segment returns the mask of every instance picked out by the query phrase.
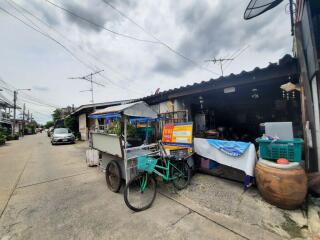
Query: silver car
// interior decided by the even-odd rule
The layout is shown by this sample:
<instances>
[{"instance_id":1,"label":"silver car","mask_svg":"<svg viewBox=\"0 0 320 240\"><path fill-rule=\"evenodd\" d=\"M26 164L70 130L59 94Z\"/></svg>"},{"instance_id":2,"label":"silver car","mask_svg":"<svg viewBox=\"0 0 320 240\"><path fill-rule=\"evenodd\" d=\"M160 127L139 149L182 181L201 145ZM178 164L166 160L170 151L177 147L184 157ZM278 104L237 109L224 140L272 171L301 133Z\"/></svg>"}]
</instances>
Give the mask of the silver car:
<instances>
[{"instance_id":1,"label":"silver car","mask_svg":"<svg viewBox=\"0 0 320 240\"><path fill-rule=\"evenodd\" d=\"M75 137L73 133L72 133L70 129L66 128L55 128L53 132L51 137L51 141L52 145L58 144L61 143L75 143Z\"/></svg>"}]
</instances>

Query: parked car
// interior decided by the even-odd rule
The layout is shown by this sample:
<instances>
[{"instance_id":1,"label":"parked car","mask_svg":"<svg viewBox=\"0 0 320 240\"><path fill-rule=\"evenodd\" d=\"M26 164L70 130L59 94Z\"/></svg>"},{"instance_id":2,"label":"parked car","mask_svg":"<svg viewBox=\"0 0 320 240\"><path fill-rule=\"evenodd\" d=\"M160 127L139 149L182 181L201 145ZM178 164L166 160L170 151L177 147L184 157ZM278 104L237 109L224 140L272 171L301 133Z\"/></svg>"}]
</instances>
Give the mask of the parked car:
<instances>
[{"instance_id":1,"label":"parked car","mask_svg":"<svg viewBox=\"0 0 320 240\"><path fill-rule=\"evenodd\" d=\"M54 130L54 127L50 127L47 131L47 136L50 137L51 137L52 134Z\"/></svg>"},{"instance_id":2,"label":"parked car","mask_svg":"<svg viewBox=\"0 0 320 240\"><path fill-rule=\"evenodd\" d=\"M75 143L75 137L73 133L72 133L70 129L66 128L55 128L53 132L51 137L51 141L52 145L58 144L61 143Z\"/></svg>"}]
</instances>

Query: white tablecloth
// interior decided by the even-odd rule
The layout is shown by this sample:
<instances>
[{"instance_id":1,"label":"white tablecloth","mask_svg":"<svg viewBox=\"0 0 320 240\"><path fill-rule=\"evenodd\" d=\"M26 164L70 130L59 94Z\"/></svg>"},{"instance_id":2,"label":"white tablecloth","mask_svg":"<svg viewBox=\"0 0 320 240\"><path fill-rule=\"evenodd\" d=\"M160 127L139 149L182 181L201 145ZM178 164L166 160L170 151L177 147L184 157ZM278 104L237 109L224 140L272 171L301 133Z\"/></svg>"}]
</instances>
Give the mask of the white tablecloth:
<instances>
[{"instance_id":1,"label":"white tablecloth","mask_svg":"<svg viewBox=\"0 0 320 240\"><path fill-rule=\"evenodd\" d=\"M254 144L250 144L249 148L239 157L233 157L225 154L211 145L207 142L207 139L199 138L194 138L194 147L195 153L196 153L201 156L215 161L221 164L229 166L243 171L249 176L254 176L254 170L257 159L256 152Z\"/></svg>"}]
</instances>

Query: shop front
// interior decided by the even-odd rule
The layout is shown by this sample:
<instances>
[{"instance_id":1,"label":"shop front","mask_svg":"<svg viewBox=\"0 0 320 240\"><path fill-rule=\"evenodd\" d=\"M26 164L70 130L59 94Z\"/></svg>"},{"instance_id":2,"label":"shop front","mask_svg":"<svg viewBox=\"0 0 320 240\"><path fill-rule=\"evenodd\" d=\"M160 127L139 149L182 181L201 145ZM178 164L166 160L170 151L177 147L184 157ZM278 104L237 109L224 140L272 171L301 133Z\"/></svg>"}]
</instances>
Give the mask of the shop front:
<instances>
[{"instance_id":1,"label":"shop front","mask_svg":"<svg viewBox=\"0 0 320 240\"><path fill-rule=\"evenodd\" d=\"M178 123L189 121L193 122L195 152L202 151L197 162L199 169L211 174L245 182L254 176L254 167L259 155L256 139L262 136L264 132L264 123L286 122L292 125L293 138L303 138L303 132L301 120L301 111L299 81L299 74L296 60L287 55L274 64L271 64L265 68L257 68L250 72L242 72L236 76L232 74L228 76L168 91L144 98L163 118L165 123ZM242 158L229 159L226 155L212 162L206 162L209 155L203 148L208 139L229 141L238 145L238 142L251 143L244 148L249 149Z\"/></svg>"}]
</instances>

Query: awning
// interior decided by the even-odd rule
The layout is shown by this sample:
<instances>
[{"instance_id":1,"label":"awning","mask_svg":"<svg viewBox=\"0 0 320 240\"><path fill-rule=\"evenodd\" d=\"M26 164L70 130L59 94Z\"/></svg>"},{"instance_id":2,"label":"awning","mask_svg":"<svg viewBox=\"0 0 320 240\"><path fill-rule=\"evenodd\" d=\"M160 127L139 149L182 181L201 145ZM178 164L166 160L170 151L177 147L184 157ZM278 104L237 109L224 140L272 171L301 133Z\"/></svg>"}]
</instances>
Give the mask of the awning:
<instances>
[{"instance_id":1,"label":"awning","mask_svg":"<svg viewBox=\"0 0 320 240\"><path fill-rule=\"evenodd\" d=\"M130 119L129 117L129 121L132 123L138 122L142 123L140 122L147 122L161 119L159 118L144 118L146 117L141 118L141 117L139 118L135 117L131 117Z\"/></svg>"},{"instance_id":2,"label":"awning","mask_svg":"<svg viewBox=\"0 0 320 240\"><path fill-rule=\"evenodd\" d=\"M137 102L109 107L99 110L96 111L88 116L91 118L100 118L98 117L93 117L96 116L101 116L104 114L122 114L131 117L137 117L154 119L158 117L157 114L149 105L142 101Z\"/></svg>"},{"instance_id":3,"label":"awning","mask_svg":"<svg viewBox=\"0 0 320 240\"><path fill-rule=\"evenodd\" d=\"M122 116L118 113L108 113L110 114L106 113L108 114L101 114L89 115L89 118L93 119L104 118L108 119L111 118L119 118Z\"/></svg>"}]
</instances>

